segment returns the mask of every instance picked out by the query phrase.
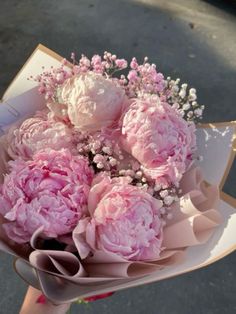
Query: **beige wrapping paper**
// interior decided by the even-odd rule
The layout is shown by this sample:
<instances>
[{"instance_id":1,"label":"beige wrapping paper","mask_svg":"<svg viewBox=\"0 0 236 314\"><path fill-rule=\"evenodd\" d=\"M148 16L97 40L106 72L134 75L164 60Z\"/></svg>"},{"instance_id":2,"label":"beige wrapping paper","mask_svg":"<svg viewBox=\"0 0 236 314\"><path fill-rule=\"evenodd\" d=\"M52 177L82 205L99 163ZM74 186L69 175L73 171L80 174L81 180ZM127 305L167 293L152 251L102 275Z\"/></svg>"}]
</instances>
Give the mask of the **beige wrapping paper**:
<instances>
[{"instance_id":1,"label":"beige wrapping paper","mask_svg":"<svg viewBox=\"0 0 236 314\"><path fill-rule=\"evenodd\" d=\"M129 287L160 280L202 267L213 262L234 250L236 246L234 231L236 227L236 221L235 200L218 189L218 185L222 189L235 155L234 145L235 137L235 122L229 123L201 125L197 132L197 137L200 154L204 157L203 162L193 166L184 176L181 185L182 193L178 210L173 210L174 217L166 226L164 230L164 237L163 250L159 259L155 261L141 262L128 262L116 256L97 251L92 258L88 258L81 262L77 256L69 251L57 251L43 250L37 247L37 240L40 235L41 229L37 230L31 240L32 250L29 246L24 247L17 245L5 237L2 229L0 229L0 249L18 257L15 262L15 268L19 275L31 285L42 290L52 301L59 303L68 302L78 298ZM59 65L61 57L44 47L39 45L7 90L3 97L3 102L0 106L0 130L4 133L14 122L32 115L37 110L43 108L44 100L37 93L34 82L26 80L28 76L40 74L42 65L48 68ZM6 164L8 157L4 137L0 137L0 181L7 169ZM77 235L75 229L73 237L75 242ZM216 209L220 197L219 211Z\"/></svg>"}]
</instances>

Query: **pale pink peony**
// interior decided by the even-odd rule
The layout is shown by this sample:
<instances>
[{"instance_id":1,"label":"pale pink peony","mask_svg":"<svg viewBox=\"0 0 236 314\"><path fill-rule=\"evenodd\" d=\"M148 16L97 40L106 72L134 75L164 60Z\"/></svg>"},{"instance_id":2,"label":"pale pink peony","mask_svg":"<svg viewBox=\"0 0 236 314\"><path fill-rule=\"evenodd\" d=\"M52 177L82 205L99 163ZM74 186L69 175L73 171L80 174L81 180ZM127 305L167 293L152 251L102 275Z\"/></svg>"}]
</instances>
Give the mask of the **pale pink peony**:
<instances>
[{"instance_id":1,"label":"pale pink peony","mask_svg":"<svg viewBox=\"0 0 236 314\"><path fill-rule=\"evenodd\" d=\"M63 105L54 104L56 105L49 104L50 109L54 111L58 108L64 108L63 111L67 112L69 119L73 125L82 131L95 131L107 126L112 125L121 115L125 100L125 93L123 89L110 79L107 79L101 75L91 72L87 72L67 79L60 89L59 92L59 102Z\"/></svg>"},{"instance_id":2,"label":"pale pink peony","mask_svg":"<svg viewBox=\"0 0 236 314\"><path fill-rule=\"evenodd\" d=\"M80 221L76 231L81 230L81 236L76 243L81 258L85 258L89 253L98 250L117 255L127 260L154 260L158 258L161 250L162 238L162 225L159 214L162 203L144 191L137 187L128 184L127 179L123 178L110 179L108 176L101 174L96 177L90 190L88 207L92 218L86 218Z\"/></svg>"},{"instance_id":3,"label":"pale pink peony","mask_svg":"<svg viewBox=\"0 0 236 314\"><path fill-rule=\"evenodd\" d=\"M87 215L87 199L93 175L93 171L89 167L87 159L81 156L72 156L69 150L54 151L49 149L41 152L34 155L32 161L26 161L19 159L9 162L11 173L5 176L4 182L0 187L0 213L10 222L3 225L8 237L19 243L24 243L29 241L32 235L39 227L43 226L43 234L47 237L55 238L60 235L70 233L77 224L79 220Z\"/></svg>"},{"instance_id":4,"label":"pale pink peony","mask_svg":"<svg viewBox=\"0 0 236 314\"><path fill-rule=\"evenodd\" d=\"M22 124L17 126L13 126L9 131L7 136L8 148L8 152L11 158L15 159L18 157L25 159L31 158L35 153L43 149L50 148L55 150L59 150L62 148L67 148L71 150L76 147L73 142L72 129L68 126L62 122L56 121L52 118L48 117L45 111L41 112L38 112L36 116L25 120Z\"/></svg>"},{"instance_id":5,"label":"pale pink peony","mask_svg":"<svg viewBox=\"0 0 236 314\"><path fill-rule=\"evenodd\" d=\"M177 184L188 166L191 163L192 155L196 145L195 130L195 126L184 120L176 110L166 103L162 103L157 96L134 101L124 115L122 121L122 134L121 141L124 149L128 152L140 162L146 175L162 184Z\"/></svg>"}]
</instances>

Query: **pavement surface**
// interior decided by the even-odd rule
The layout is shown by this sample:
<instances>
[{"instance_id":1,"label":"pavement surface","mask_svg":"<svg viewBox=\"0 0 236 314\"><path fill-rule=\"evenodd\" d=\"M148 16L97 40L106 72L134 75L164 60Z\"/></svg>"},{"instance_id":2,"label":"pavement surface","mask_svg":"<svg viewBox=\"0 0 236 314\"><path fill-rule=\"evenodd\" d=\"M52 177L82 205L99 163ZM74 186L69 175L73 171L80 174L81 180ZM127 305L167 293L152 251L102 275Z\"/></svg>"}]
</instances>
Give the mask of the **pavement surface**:
<instances>
[{"instance_id":1,"label":"pavement surface","mask_svg":"<svg viewBox=\"0 0 236 314\"><path fill-rule=\"evenodd\" d=\"M236 120L236 1L192 0L174 0L170 1L152 0L50 0L26 1L0 0L0 96L4 91L9 83L38 43L42 43L62 55L69 57L71 51L75 51L79 54L83 53L89 56L107 50L129 59L135 55L139 60L148 55L163 73L187 82L198 90L199 101L206 106L204 122ZM209 267L178 277L160 282L119 292L109 299L100 301L87 306L72 307L72 313L99 314L133 313L138 314L231 314L236 313L236 252ZM27 286L12 270L12 258L0 252L0 314L11 314L18 313ZM236 197L236 166L234 165L225 187L226 191Z\"/></svg>"}]
</instances>

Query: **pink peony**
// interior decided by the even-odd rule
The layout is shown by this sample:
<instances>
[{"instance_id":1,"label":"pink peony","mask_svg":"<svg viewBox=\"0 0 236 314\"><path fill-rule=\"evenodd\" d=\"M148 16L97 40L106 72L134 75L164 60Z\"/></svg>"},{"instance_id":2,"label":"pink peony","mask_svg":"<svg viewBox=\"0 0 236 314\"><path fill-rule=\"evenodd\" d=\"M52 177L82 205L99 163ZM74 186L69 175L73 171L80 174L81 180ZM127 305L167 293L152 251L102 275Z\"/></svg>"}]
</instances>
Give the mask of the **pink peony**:
<instances>
[{"instance_id":1,"label":"pink peony","mask_svg":"<svg viewBox=\"0 0 236 314\"><path fill-rule=\"evenodd\" d=\"M60 89L59 102L66 105L64 111L66 111L72 124L82 131L95 131L110 125L119 118L122 112L125 99L125 93L123 89L117 85L112 80L104 78L102 75L91 72L87 72L67 79ZM57 104L55 105L49 104L50 109L54 111L56 110Z\"/></svg>"},{"instance_id":2,"label":"pink peony","mask_svg":"<svg viewBox=\"0 0 236 314\"><path fill-rule=\"evenodd\" d=\"M158 258L161 250L162 238L162 225L159 214L162 203L158 200L139 188L128 184L127 179L123 178L111 179L107 176L101 174L97 176L90 191L88 207L92 218L86 218L79 222L77 229L81 235L76 243L81 258L85 258L91 251L101 250L107 253L113 253L127 260L154 260Z\"/></svg>"},{"instance_id":3,"label":"pink peony","mask_svg":"<svg viewBox=\"0 0 236 314\"><path fill-rule=\"evenodd\" d=\"M19 243L24 243L29 241L32 235L39 227L43 226L43 232L46 237L56 237L71 232L81 218L87 214L87 199L93 175L93 173L88 164L88 160L81 156L72 156L69 150L64 149L60 151L49 150L35 154L32 161L26 161L19 159L9 162L11 173L5 177L4 182L0 187L0 213L10 222L3 225L8 237Z\"/></svg>"},{"instance_id":4,"label":"pink peony","mask_svg":"<svg viewBox=\"0 0 236 314\"><path fill-rule=\"evenodd\" d=\"M124 115L122 122L122 134L121 141L124 149L128 152L140 162L146 175L162 184L177 184L191 161L192 154L196 146L195 131L195 126L185 121L176 110L166 103L161 103L157 96L141 100L134 101Z\"/></svg>"},{"instance_id":5,"label":"pink peony","mask_svg":"<svg viewBox=\"0 0 236 314\"><path fill-rule=\"evenodd\" d=\"M71 150L74 148L72 133L72 130L65 124L63 122L55 121L47 116L44 112L39 112L35 117L27 119L18 127L15 126L10 129L7 136L8 148L8 152L11 158L15 159L18 157L25 159L31 158L33 154L43 149L50 148L55 150L59 150L62 148L67 148Z\"/></svg>"}]
</instances>

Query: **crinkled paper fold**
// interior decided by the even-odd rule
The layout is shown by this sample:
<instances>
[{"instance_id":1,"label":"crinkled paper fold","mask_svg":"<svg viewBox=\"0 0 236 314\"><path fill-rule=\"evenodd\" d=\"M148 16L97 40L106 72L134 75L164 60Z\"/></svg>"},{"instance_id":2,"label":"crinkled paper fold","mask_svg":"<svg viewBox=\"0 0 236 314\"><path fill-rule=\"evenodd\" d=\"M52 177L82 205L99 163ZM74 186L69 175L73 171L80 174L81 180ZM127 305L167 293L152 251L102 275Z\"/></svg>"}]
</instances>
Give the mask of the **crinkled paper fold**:
<instances>
[{"instance_id":1,"label":"crinkled paper fold","mask_svg":"<svg viewBox=\"0 0 236 314\"><path fill-rule=\"evenodd\" d=\"M17 257L14 265L17 272L25 281L36 288L41 289L48 298L58 303L70 302L75 299L105 292L112 291L160 280L188 272L207 265L221 258L235 250L236 244L235 232L236 224L236 200L222 192L222 190L235 156L235 134L236 122L229 123L203 124L197 130L197 138L200 155L204 156L203 161L193 166L184 176L181 182L182 193L179 206L180 210L173 210L174 217L167 224L164 229L164 235L163 250L158 260L142 262L127 261L115 255L97 251L93 256L82 261L69 249L65 251L43 250L38 244L42 230L38 229L31 238L31 246L18 245L7 239L1 226L5 219L0 220L0 249ZM40 44L5 92L0 107L0 131L3 135L0 139L0 182L3 178L3 174L7 172L6 165L8 157L4 140L4 134L12 124L19 120L33 115L35 111L44 107L44 100L39 96L34 82L27 80L30 75L35 76L41 72L42 66L49 68L60 64L61 57ZM73 233L73 238L75 246L79 235L79 230L75 229Z\"/></svg>"}]
</instances>

